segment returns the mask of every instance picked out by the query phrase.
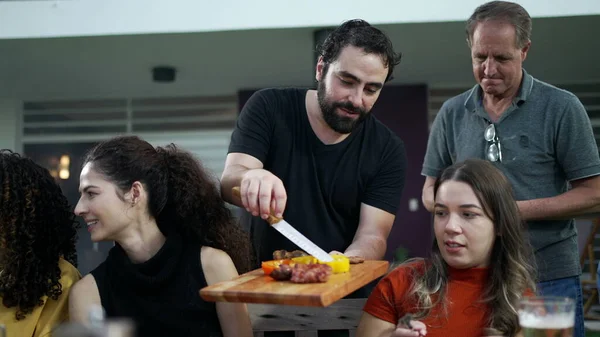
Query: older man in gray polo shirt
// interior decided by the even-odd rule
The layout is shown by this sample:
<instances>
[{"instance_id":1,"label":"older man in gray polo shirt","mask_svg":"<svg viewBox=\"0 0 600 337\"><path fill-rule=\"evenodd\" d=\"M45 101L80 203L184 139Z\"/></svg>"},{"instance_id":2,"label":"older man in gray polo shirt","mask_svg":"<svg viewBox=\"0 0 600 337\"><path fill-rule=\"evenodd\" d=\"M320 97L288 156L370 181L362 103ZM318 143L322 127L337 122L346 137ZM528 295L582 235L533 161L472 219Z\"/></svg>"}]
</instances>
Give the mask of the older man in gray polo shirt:
<instances>
[{"instance_id":1,"label":"older man in gray polo shirt","mask_svg":"<svg viewBox=\"0 0 600 337\"><path fill-rule=\"evenodd\" d=\"M512 183L522 216L527 220L530 239L536 255L539 283L539 292L545 295L571 296L578 302L574 336L584 336L580 275L576 230L573 217L600 211L600 158L590 122L584 108L575 95L533 78L521 67L530 47L531 17L520 5L508 2L494 1L478 7L467 22L467 39L471 50L474 76L478 84L472 89L445 102L432 126L422 172L426 179L423 189L423 202L428 210L433 211L433 186L438 176L444 168L469 158L484 158L494 162Z\"/></svg>"}]
</instances>

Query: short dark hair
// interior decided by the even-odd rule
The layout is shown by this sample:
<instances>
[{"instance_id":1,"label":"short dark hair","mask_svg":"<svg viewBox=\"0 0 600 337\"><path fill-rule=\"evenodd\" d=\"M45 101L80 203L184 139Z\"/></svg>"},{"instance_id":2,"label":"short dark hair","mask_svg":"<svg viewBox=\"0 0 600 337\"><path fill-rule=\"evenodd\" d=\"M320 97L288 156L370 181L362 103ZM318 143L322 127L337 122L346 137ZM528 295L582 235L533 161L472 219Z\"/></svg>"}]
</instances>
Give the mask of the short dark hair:
<instances>
[{"instance_id":1,"label":"short dark hair","mask_svg":"<svg viewBox=\"0 0 600 337\"><path fill-rule=\"evenodd\" d=\"M476 8L474 12L468 20L466 27L467 40L471 46L473 36L477 23L488 21L504 21L511 24L515 28L516 36L516 47L523 48L530 41L532 29L532 21L528 12L520 5L512 2L504 1L491 1Z\"/></svg>"},{"instance_id":2,"label":"short dark hair","mask_svg":"<svg viewBox=\"0 0 600 337\"><path fill-rule=\"evenodd\" d=\"M388 74L385 80L386 82L392 79L392 74L395 66L399 64L401 59L401 53L396 53L393 48L392 42L387 35L364 20L357 19L347 21L332 31L319 48L319 55L323 58L323 62L327 65L335 61L344 47L351 45L362 49L367 53L380 54L388 70Z\"/></svg>"}]
</instances>

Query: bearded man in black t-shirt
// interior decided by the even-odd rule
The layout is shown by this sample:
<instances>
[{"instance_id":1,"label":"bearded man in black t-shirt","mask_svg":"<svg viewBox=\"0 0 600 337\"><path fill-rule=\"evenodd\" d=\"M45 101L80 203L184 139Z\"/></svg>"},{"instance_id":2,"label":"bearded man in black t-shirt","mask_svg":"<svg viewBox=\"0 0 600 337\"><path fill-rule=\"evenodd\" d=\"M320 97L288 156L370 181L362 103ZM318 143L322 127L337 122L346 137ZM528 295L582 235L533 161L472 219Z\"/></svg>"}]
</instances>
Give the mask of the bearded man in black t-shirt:
<instances>
[{"instance_id":1,"label":"bearded man in black t-shirt","mask_svg":"<svg viewBox=\"0 0 600 337\"><path fill-rule=\"evenodd\" d=\"M386 251L387 238L392 227L403 189L406 169L406 155L402 140L370 113L384 85L391 77L394 67L400 60L400 55L394 52L391 41L384 33L362 20L351 20L344 23L332 32L322 45L316 68L317 90L290 88L261 90L253 94L242 110L233 133L221 182L221 192L225 200L247 209L241 220L251 234L258 261L271 260L273 251L281 249L294 250L296 246L269 226L265 220L272 208L277 217L282 217L321 248L367 259L382 259ZM241 200L232 195L233 186L240 186Z\"/></svg>"}]
</instances>

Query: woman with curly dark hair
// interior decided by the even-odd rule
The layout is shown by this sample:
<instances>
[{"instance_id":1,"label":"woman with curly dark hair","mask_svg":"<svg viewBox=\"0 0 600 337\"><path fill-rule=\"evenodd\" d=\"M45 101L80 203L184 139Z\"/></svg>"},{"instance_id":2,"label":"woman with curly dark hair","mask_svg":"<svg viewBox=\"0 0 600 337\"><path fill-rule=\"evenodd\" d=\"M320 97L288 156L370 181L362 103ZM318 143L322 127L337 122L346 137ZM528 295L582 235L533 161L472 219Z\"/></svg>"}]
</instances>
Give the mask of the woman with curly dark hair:
<instances>
[{"instance_id":1,"label":"woman with curly dark hair","mask_svg":"<svg viewBox=\"0 0 600 337\"><path fill-rule=\"evenodd\" d=\"M0 308L0 322L6 326L7 336L49 336L54 326L68 318L68 296L71 285L82 277L75 267L77 258L75 245L78 225L66 198L57 184L47 170L36 164L31 160L9 150L0 150L0 294L2 301Z\"/></svg>"},{"instance_id":2,"label":"woman with curly dark hair","mask_svg":"<svg viewBox=\"0 0 600 337\"><path fill-rule=\"evenodd\" d=\"M237 225L230 211L222 199L213 179L190 153L180 150L174 145L156 148L135 136L115 138L96 145L86 156L80 178L80 200L75 210L76 214L83 217L94 242L112 240L116 242L106 261L75 285L71 293L70 304L72 321L88 322L87 312L93 306L102 304L108 317L128 317L134 321L138 335L146 337L157 336L253 336L246 306L242 304L204 302L199 295L199 290L207 285L233 278L250 267L251 251L248 235Z\"/></svg>"}]
</instances>

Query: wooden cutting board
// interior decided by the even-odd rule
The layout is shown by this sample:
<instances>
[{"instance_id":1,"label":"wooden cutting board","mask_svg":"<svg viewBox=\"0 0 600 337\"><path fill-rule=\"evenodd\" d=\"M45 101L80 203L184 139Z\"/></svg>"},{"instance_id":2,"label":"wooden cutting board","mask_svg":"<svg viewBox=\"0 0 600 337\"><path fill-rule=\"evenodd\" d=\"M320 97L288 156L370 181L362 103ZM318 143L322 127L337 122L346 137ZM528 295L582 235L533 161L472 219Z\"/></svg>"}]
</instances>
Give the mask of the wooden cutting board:
<instances>
[{"instance_id":1,"label":"wooden cutting board","mask_svg":"<svg viewBox=\"0 0 600 337\"><path fill-rule=\"evenodd\" d=\"M233 302L279 304L285 305L325 307L344 297L386 273L389 265L389 261L370 260L360 264L352 264L348 273L332 274L327 282L321 283L295 284L289 281L277 281L270 277L265 275L261 268L239 276L235 279L211 285L200 290L201 297L206 301L219 302Z\"/></svg>"}]
</instances>

